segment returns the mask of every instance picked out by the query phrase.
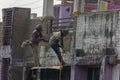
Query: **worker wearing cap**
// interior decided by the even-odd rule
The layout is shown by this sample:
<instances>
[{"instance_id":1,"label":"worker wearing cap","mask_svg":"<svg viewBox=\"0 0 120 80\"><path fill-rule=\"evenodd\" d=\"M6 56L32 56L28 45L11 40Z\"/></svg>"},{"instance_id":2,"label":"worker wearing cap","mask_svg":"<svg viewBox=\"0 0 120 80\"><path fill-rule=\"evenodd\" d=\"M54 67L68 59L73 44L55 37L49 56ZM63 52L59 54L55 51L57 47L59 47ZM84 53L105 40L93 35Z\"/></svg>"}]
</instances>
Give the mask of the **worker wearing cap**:
<instances>
[{"instance_id":1,"label":"worker wearing cap","mask_svg":"<svg viewBox=\"0 0 120 80\"><path fill-rule=\"evenodd\" d=\"M31 44L33 51L34 63L35 63L34 66L40 66L39 54L40 52L40 44L39 46L40 41L46 41L43 37L42 30L42 26L43 25L40 24L36 25L35 30L34 31L33 29L31 41L33 43Z\"/></svg>"}]
</instances>

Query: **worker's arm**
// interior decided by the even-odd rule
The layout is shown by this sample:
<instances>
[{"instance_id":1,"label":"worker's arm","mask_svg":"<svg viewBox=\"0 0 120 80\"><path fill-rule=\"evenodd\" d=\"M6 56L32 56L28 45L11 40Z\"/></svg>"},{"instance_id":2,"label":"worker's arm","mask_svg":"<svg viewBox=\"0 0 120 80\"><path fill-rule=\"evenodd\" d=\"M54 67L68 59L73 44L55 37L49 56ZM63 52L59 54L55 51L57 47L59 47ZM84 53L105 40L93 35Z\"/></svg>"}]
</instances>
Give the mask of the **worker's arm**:
<instances>
[{"instance_id":1,"label":"worker's arm","mask_svg":"<svg viewBox=\"0 0 120 80\"><path fill-rule=\"evenodd\" d=\"M41 40L45 42L49 42L49 40L46 40L43 36L40 40L41 42Z\"/></svg>"},{"instance_id":2,"label":"worker's arm","mask_svg":"<svg viewBox=\"0 0 120 80\"><path fill-rule=\"evenodd\" d=\"M40 34L39 36L37 32L33 32L32 35L32 43L37 43L43 40L42 35L40 37Z\"/></svg>"}]
</instances>

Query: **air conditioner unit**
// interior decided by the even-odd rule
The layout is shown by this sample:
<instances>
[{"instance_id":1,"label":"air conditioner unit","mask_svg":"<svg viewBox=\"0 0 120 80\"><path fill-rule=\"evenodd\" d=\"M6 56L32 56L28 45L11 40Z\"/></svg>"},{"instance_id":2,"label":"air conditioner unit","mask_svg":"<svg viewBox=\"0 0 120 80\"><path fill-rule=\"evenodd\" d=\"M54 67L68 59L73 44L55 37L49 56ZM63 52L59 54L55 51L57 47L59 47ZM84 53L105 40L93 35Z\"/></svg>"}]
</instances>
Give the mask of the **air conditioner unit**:
<instances>
[{"instance_id":1,"label":"air conditioner unit","mask_svg":"<svg viewBox=\"0 0 120 80\"><path fill-rule=\"evenodd\" d=\"M107 55L112 55L116 54L115 48L111 47L108 47L103 49L103 53Z\"/></svg>"},{"instance_id":2,"label":"air conditioner unit","mask_svg":"<svg viewBox=\"0 0 120 80\"><path fill-rule=\"evenodd\" d=\"M84 49L77 49L75 50L76 56L77 57L85 56L85 52Z\"/></svg>"}]
</instances>

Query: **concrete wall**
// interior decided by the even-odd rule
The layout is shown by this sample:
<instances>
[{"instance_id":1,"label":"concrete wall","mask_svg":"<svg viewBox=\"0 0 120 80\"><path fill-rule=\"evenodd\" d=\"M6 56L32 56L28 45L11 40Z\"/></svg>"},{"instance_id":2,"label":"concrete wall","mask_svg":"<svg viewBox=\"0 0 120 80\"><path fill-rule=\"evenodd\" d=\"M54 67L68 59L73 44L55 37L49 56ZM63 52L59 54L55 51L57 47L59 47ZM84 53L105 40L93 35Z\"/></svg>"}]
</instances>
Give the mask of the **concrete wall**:
<instances>
[{"instance_id":1,"label":"concrete wall","mask_svg":"<svg viewBox=\"0 0 120 80\"><path fill-rule=\"evenodd\" d=\"M80 14L77 19L76 37L76 49L82 49L84 50L86 54L96 54L101 53L99 54L103 53L103 49L111 47L113 48L117 47L117 46L119 42L118 39L119 41L119 34L118 36L119 32L117 31L119 28L118 21L119 11L115 11L111 12L106 12L92 13L88 13Z\"/></svg>"},{"instance_id":2,"label":"concrete wall","mask_svg":"<svg viewBox=\"0 0 120 80\"><path fill-rule=\"evenodd\" d=\"M59 65L59 61L56 54L47 42L45 45L41 46L40 53L40 63L44 66L49 66L54 65L52 66L56 65ZM64 43L65 47L64 45L65 51L66 52L62 53L62 56L65 62L69 64L71 63L71 56L72 58L71 54L72 56L71 49L71 40L72 42L71 34L67 35L64 39Z\"/></svg>"},{"instance_id":3,"label":"concrete wall","mask_svg":"<svg viewBox=\"0 0 120 80\"><path fill-rule=\"evenodd\" d=\"M101 54L101 55L105 53L103 50L103 49L108 48L114 48L115 50L115 54L118 54L117 59L120 59L120 44L119 46L120 42L120 32L119 34L120 30L120 11L113 11L109 12L102 12L96 13L98 12L94 13L86 13L78 15L77 19L76 36L75 41L76 41L75 45L76 49L83 49L85 52L86 57L88 55L96 55ZM119 68L119 64L115 65L110 65L106 64L105 71L105 80L119 80L119 74L120 70Z\"/></svg>"}]
</instances>

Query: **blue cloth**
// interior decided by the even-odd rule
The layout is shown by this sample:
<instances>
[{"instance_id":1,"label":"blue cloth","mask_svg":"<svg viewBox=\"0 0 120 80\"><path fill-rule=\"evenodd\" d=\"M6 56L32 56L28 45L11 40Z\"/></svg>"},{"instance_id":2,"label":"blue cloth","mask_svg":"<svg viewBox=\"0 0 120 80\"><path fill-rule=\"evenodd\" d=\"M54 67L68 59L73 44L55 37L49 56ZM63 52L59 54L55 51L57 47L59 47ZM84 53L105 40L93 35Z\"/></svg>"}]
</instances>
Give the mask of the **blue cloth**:
<instances>
[{"instance_id":1,"label":"blue cloth","mask_svg":"<svg viewBox=\"0 0 120 80\"><path fill-rule=\"evenodd\" d=\"M59 39L57 37L53 36L51 36L49 40L49 44L51 45L60 43L59 42Z\"/></svg>"},{"instance_id":2,"label":"blue cloth","mask_svg":"<svg viewBox=\"0 0 120 80\"><path fill-rule=\"evenodd\" d=\"M61 55L59 42L60 38L57 37L53 35L53 36L50 37L49 43L52 48L55 52L59 60L63 65L64 63L63 59Z\"/></svg>"},{"instance_id":3,"label":"blue cloth","mask_svg":"<svg viewBox=\"0 0 120 80\"><path fill-rule=\"evenodd\" d=\"M52 48L55 52L56 53L59 60L61 63L63 61L60 50L59 46L61 45L57 44L52 44L51 46Z\"/></svg>"}]
</instances>

